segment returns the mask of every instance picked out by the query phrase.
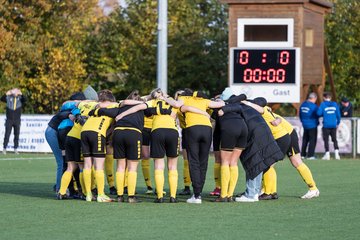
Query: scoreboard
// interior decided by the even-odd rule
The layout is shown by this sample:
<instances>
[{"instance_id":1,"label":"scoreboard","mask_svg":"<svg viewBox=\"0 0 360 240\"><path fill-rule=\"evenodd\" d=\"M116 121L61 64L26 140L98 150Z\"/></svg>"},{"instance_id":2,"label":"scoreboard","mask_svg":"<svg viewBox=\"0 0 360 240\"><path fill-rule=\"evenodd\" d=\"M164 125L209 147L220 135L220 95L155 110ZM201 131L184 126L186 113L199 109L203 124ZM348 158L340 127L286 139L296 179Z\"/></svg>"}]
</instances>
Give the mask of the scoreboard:
<instances>
[{"instance_id":1,"label":"scoreboard","mask_svg":"<svg viewBox=\"0 0 360 240\"><path fill-rule=\"evenodd\" d=\"M236 94L245 93L249 98L264 97L270 102L277 103L296 103L300 102L300 48L230 48L230 86Z\"/></svg>"}]
</instances>

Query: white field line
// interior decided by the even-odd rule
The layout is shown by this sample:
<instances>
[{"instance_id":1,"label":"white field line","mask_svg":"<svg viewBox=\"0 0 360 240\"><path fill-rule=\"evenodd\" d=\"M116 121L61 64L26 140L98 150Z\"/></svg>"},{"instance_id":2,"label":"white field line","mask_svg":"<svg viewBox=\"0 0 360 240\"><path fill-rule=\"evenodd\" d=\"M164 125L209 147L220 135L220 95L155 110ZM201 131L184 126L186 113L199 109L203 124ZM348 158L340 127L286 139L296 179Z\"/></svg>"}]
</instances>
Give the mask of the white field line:
<instances>
[{"instance_id":1,"label":"white field line","mask_svg":"<svg viewBox=\"0 0 360 240\"><path fill-rule=\"evenodd\" d=\"M54 157L15 157L11 158L0 158L0 161L8 161L15 160L19 161L24 160L30 161L28 160L41 160L54 159Z\"/></svg>"}]
</instances>

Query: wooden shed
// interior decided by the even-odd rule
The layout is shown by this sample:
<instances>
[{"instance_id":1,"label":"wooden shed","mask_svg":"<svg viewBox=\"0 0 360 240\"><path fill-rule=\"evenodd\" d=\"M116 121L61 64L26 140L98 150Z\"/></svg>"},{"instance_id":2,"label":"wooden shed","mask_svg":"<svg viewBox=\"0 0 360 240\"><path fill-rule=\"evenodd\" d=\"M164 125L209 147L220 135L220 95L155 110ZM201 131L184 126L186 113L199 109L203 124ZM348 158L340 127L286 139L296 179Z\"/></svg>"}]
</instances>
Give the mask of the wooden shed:
<instances>
[{"instance_id":1,"label":"wooden shed","mask_svg":"<svg viewBox=\"0 0 360 240\"><path fill-rule=\"evenodd\" d=\"M269 19L293 19L292 34L292 47L300 48L301 70L300 80L301 86L300 96L302 101L306 98L306 94L310 86L315 86L315 91L322 93L325 81L324 60L325 55L324 36L324 22L325 14L329 12L332 7L332 3L324 0L221 0L221 2L229 5L229 48L234 47L241 47L238 39L239 19L264 19L265 22ZM266 31L273 34L275 42L279 34L275 28L273 31ZM258 36L265 38L270 36Z\"/></svg>"}]
</instances>

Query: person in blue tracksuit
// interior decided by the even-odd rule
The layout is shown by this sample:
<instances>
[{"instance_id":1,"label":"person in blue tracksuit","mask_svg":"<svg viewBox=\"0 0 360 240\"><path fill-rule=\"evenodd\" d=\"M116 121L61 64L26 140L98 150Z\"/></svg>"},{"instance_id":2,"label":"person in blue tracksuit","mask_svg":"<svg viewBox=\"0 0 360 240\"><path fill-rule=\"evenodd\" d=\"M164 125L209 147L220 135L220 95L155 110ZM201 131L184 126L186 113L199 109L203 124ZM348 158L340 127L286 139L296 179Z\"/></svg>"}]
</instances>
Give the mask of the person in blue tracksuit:
<instances>
[{"instance_id":1,"label":"person in blue tracksuit","mask_svg":"<svg viewBox=\"0 0 360 240\"><path fill-rule=\"evenodd\" d=\"M319 117L323 117L323 127L322 129L325 148L325 154L322 159L325 160L330 160L329 143L329 136L331 136L331 138L334 144L335 154L335 159L340 160L339 149L336 135L336 131L341 119L340 112L337 102L331 101L331 94L327 92L325 92L323 96L324 100L320 105L318 111L317 109L317 114Z\"/></svg>"},{"instance_id":2,"label":"person in blue tracksuit","mask_svg":"<svg viewBox=\"0 0 360 240\"><path fill-rule=\"evenodd\" d=\"M300 107L299 116L304 129L303 137L302 142L301 155L304 159L306 157L309 159L315 159L315 150L317 139L317 127L319 123L317 114L318 106L314 103L316 103L317 97L316 93L312 92L308 96L307 100L302 103Z\"/></svg>"}]
</instances>

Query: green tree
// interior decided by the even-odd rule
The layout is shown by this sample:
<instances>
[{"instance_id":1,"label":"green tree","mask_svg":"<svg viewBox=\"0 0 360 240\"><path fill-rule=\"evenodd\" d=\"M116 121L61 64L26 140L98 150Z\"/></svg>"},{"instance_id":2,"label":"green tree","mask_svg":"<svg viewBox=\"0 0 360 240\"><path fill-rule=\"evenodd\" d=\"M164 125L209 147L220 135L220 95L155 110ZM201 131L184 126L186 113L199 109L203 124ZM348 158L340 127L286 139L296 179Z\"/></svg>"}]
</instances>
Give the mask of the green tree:
<instances>
[{"instance_id":1,"label":"green tree","mask_svg":"<svg viewBox=\"0 0 360 240\"><path fill-rule=\"evenodd\" d=\"M359 66L360 58L360 2L357 0L333 0L334 6L331 13L328 16L326 20L326 38L330 61L335 81L336 90L339 96L346 96L353 100L357 106L360 102L360 64Z\"/></svg>"}]
</instances>

